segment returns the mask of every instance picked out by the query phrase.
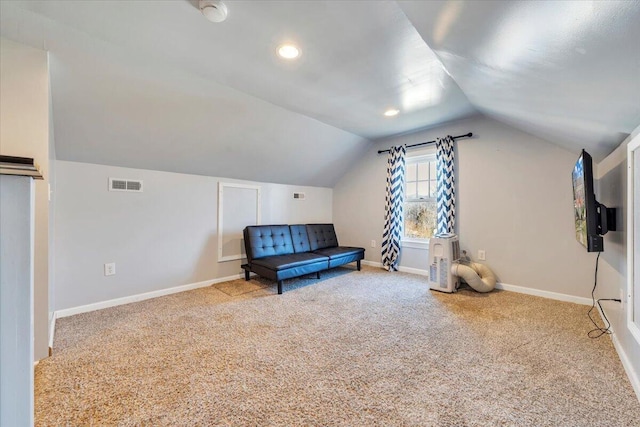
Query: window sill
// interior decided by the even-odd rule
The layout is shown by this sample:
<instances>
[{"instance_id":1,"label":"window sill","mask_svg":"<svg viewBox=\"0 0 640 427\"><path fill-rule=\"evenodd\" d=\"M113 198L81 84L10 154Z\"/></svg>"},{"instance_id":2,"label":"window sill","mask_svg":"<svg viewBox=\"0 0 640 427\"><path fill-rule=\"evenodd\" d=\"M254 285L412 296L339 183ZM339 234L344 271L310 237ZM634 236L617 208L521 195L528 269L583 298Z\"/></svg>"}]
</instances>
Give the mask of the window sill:
<instances>
[{"instance_id":1,"label":"window sill","mask_svg":"<svg viewBox=\"0 0 640 427\"><path fill-rule=\"evenodd\" d=\"M402 248L420 249L427 250L429 249L429 239L403 239L401 243Z\"/></svg>"}]
</instances>

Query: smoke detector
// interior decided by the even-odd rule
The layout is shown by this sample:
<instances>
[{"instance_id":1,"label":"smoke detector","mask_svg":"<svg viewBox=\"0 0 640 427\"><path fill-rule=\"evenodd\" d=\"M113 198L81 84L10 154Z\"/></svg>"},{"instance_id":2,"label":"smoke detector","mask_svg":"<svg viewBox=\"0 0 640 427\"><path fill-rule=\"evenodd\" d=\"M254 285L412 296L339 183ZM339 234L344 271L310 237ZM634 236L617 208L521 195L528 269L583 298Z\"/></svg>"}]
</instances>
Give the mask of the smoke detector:
<instances>
[{"instance_id":1,"label":"smoke detector","mask_svg":"<svg viewBox=\"0 0 640 427\"><path fill-rule=\"evenodd\" d=\"M217 23L222 22L227 19L228 11L226 5L222 1L216 0L199 0L199 8L203 15L209 20Z\"/></svg>"}]
</instances>

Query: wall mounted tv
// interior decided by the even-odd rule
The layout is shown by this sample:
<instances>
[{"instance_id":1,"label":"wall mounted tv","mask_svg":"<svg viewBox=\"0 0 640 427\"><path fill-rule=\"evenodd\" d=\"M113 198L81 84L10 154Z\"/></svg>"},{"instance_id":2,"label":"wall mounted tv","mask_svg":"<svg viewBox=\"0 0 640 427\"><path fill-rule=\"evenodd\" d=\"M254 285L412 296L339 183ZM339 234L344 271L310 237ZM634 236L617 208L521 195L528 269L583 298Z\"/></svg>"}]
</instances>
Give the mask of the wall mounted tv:
<instances>
[{"instance_id":1,"label":"wall mounted tv","mask_svg":"<svg viewBox=\"0 0 640 427\"><path fill-rule=\"evenodd\" d=\"M596 200L594 191L593 168L592 157L583 149L575 164L572 174L574 205L574 215L576 239L586 248L588 252L599 252L604 250L603 243L603 237L609 230L616 231L616 222L615 220L616 212L615 208L608 208Z\"/></svg>"}]
</instances>

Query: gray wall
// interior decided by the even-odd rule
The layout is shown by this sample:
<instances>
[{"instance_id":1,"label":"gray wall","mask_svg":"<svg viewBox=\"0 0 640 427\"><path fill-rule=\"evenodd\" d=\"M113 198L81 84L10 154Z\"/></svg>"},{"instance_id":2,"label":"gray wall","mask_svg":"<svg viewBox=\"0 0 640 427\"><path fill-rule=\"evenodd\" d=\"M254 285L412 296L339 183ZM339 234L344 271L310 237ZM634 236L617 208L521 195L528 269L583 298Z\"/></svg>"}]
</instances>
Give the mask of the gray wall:
<instances>
[{"instance_id":1,"label":"gray wall","mask_svg":"<svg viewBox=\"0 0 640 427\"><path fill-rule=\"evenodd\" d=\"M56 237L55 242L55 310L61 310L138 294L235 275L241 273L240 260L217 263L217 212L218 182L241 182L221 178L124 168L66 161L57 161L55 220ZM327 188L294 186L264 183L251 183L262 186L262 224L278 223L332 222L332 190ZM143 180L145 190L141 193L108 192L108 177ZM103 273L103 263L116 262L116 275L106 277ZM293 200L293 191L305 192L306 200Z\"/></svg>"},{"instance_id":2,"label":"gray wall","mask_svg":"<svg viewBox=\"0 0 640 427\"><path fill-rule=\"evenodd\" d=\"M378 155L376 151L394 145L416 143L434 139L439 136L464 134L470 131L474 133L474 138L457 140L456 172L457 190L457 228L462 246L474 259L479 249L486 250L486 264L492 268L502 283L580 297L589 297L592 283L594 255L587 253L574 236L571 172L578 155L555 145L482 116L451 123L440 127L377 142L370 150L334 188L334 221L342 242L367 247L366 260L380 263L380 248L370 248L371 239L380 242L383 228L385 182L386 176L386 155ZM428 250L404 248L400 263L403 268L427 270Z\"/></svg>"},{"instance_id":3,"label":"gray wall","mask_svg":"<svg viewBox=\"0 0 640 427\"><path fill-rule=\"evenodd\" d=\"M49 72L46 52L1 38L0 43L0 128L0 154L24 157L32 157L40 165L44 180L38 180L35 185L36 193L34 289L34 324L35 330L34 355L36 360L48 357L49 265L49 216L48 185L50 176L49 163Z\"/></svg>"}]
</instances>

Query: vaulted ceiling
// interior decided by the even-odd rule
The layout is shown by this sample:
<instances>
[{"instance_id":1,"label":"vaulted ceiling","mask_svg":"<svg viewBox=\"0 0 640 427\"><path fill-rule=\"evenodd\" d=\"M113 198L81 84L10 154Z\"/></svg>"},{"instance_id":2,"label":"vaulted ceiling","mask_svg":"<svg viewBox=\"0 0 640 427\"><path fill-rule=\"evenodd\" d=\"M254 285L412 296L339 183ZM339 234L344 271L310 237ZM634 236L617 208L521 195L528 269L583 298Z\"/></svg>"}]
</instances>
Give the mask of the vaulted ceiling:
<instances>
[{"instance_id":1,"label":"vaulted ceiling","mask_svg":"<svg viewBox=\"0 0 640 427\"><path fill-rule=\"evenodd\" d=\"M1 36L49 51L55 140L58 159L234 178L305 185L333 186L374 139L434 126L479 112L574 151L587 147L597 161L613 150L640 122L640 1L519 2L417 1L226 1L230 15L223 23L209 23L199 11L197 0L146 1L5 1L0 2ZM279 44L294 41L303 53L296 61L285 61L274 54ZM394 118L382 115L390 107L401 111Z\"/></svg>"}]
</instances>

